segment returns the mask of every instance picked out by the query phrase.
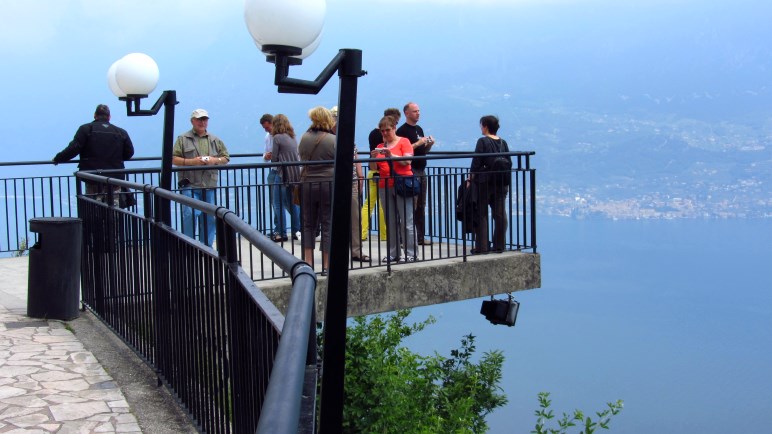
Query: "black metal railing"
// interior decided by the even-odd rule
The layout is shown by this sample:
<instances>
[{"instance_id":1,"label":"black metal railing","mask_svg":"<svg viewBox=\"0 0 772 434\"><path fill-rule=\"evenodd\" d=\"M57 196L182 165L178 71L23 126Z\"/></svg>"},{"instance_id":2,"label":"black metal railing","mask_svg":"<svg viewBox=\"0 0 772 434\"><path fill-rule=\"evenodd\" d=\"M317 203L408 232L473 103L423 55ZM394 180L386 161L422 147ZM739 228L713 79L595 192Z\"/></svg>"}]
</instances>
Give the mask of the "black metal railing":
<instances>
[{"instance_id":1,"label":"black metal railing","mask_svg":"<svg viewBox=\"0 0 772 434\"><path fill-rule=\"evenodd\" d=\"M159 380L168 386L203 432L296 432L300 418L314 422L316 366L314 305L315 273L322 270L301 262L299 245L274 243L265 236L272 231L273 219L267 173L275 165L257 163L221 165L215 205L156 187L159 169L131 168L120 172L128 181L105 177L115 172L78 172L75 176L19 177L0 179L7 194L0 204L0 218L5 215L5 253L23 250L23 243L10 241L29 238L26 221L33 217L80 216L83 220L82 302L156 370ZM425 234L437 245L420 247L420 261L467 256L472 238L457 215L460 189L468 177L468 161L474 154L458 153L432 156L426 160L450 160L456 165L427 168L428 185ZM506 204L510 220L506 240L506 250L536 250L535 175L528 152L514 152L511 185ZM192 207L216 217L216 251L178 232L182 206ZM285 319L253 282L288 276L294 283ZM369 222L368 240L362 246L375 261L370 264L351 263L351 267L394 266L376 262L383 253L377 211ZM82 181L105 184L103 200L82 193ZM137 204L121 210L114 195L132 195ZM171 227L162 222L160 206L172 203ZM361 233L360 222L352 222L352 228ZM312 433L314 427L300 427Z\"/></svg>"},{"instance_id":2,"label":"black metal railing","mask_svg":"<svg viewBox=\"0 0 772 434\"><path fill-rule=\"evenodd\" d=\"M440 245L434 248L419 246L419 260L425 261L467 256L470 252L472 233L464 233L462 223L456 219L456 204L459 199L458 188L468 176L469 161L475 154L458 152L432 155L424 158L433 162L426 170L428 184L425 233L428 238ZM0 254L12 254L24 250L31 242L27 222L30 218L53 216L73 216L75 212L74 197L75 185L73 176L56 176L0 178L0 187L5 194L0 204ZM216 203L233 211L264 235L273 233L274 210L271 204L271 187L268 183L268 171L283 164L254 163L234 164L216 167L220 172L220 182L216 192ZM507 230L506 249L519 251L536 250L535 197L535 173L530 164L531 152L513 152L512 186L505 202L510 223ZM379 211L368 217L367 239L362 241L363 254L374 260L370 263L350 262L351 269L388 266L378 260L386 255L385 243L378 242L389 235L381 232ZM269 262L257 251L239 246L240 262L254 281L288 277L280 269ZM139 183L158 185L159 168L131 168L123 171L128 180ZM292 243L291 233L287 230L288 242L281 244L291 253L301 258L302 252L299 242ZM172 226L178 230L181 226L179 204L172 211ZM360 205L370 199L366 180L360 195ZM178 168L172 184L177 185L177 178L184 177L185 170L198 170L195 168ZM351 227L361 229L361 219L354 219ZM321 272L321 264L313 264L315 272ZM143 205L140 200L138 211L142 213ZM364 167L369 159L360 159ZM12 163L0 163L1 168ZM36 164L32 162L12 164Z\"/></svg>"},{"instance_id":3,"label":"black metal railing","mask_svg":"<svg viewBox=\"0 0 772 434\"><path fill-rule=\"evenodd\" d=\"M142 185L79 171L77 178L122 187L140 196L145 212L140 214L114 206L112 187L107 189L107 198L101 201L86 195L78 195L78 214L83 221L82 303L103 321L155 370L160 381L170 388L201 431L214 433L255 432L258 423L271 427L294 425L296 431L303 403L301 389L308 374L314 382L316 364L314 308L315 275L306 264L269 240L230 211L149 185ZM237 234L268 257L293 279L293 288L286 318L273 306L238 265ZM184 236L160 221L161 198L215 215L217 223L217 251ZM313 402L306 402L304 413L314 413ZM290 432L265 430L261 432Z\"/></svg>"}]
</instances>

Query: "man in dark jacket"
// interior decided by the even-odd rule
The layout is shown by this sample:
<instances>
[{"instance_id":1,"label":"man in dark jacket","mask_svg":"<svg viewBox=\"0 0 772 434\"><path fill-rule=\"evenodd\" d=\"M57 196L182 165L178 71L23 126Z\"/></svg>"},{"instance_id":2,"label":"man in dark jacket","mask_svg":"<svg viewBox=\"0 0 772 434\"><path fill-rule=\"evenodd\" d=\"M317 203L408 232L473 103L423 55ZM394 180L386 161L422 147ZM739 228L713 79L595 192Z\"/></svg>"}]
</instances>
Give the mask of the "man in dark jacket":
<instances>
[{"instance_id":1,"label":"man in dark jacket","mask_svg":"<svg viewBox=\"0 0 772 434\"><path fill-rule=\"evenodd\" d=\"M56 164L70 160L76 156L80 155L79 170L116 169L124 169L124 160L128 160L134 155L134 148L128 133L123 129L110 123L110 110L107 105L101 104L96 107L94 115L94 121L80 126L68 146L52 159ZM86 182L86 195L97 195L98 200L103 200L103 185ZM113 178L124 178L119 175Z\"/></svg>"}]
</instances>

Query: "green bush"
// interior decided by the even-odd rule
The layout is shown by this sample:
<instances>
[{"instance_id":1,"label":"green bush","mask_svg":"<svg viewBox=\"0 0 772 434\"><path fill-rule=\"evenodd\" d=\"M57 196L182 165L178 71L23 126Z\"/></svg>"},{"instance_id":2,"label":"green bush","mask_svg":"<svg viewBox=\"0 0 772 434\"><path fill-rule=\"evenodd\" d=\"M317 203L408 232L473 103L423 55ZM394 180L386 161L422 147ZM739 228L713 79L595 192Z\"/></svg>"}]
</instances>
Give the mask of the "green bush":
<instances>
[{"instance_id":1,"label":"green bush","mask_svg":"<svg viewBox=\"0 0 772 434\"><path fill-rule=\"evenodd\" d=\"M598 418L595 422L589 416L585 417L584 413L578 409L571 415L564 413L561 418L557 420L558 428L550 428L546 427L546 423L554 418L554 413L550 408L551 402L549 392L542 392L538 394L540 409L535 411L537 418L537 422L533 434L565 434L568 429L578 425L584 429L579 434L593 434L597 428L608 429L611 418L619 413L623 407L623 400L618 400L614 403L607 403L607 409L600 412L595 412Z\"/></svg>"},{"instance_id":2,"label":"green bush","mask_svg":"<svg viewBox=\"0 0 772 434\"><path fill-rule=\"evenodd\" d=\"M496 408L506 404L507 399L499 385L504 357L500 351L485 352L477 362L473 361L475 336L468 335L463 338L459 348L451 351L449 358L441 355L422 356L402 346L402 340L435 322L432 317L420 323L406 324L405 320L411 311L401 310L389 316L358 317L347 331L344 421L344 433L480 433L488 431L485 416Z\"/></svg>"}]
</instances>

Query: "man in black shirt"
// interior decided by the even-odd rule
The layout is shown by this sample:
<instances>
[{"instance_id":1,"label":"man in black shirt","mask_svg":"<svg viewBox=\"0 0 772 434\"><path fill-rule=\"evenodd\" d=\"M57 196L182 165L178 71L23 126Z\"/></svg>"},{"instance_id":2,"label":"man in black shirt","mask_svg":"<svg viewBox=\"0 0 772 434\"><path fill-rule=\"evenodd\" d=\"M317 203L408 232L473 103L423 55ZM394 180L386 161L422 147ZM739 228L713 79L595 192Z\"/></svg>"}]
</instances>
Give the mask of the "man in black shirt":
<instances>
[{"instance_id":1,"label":"man in black shirt","mask_svg":"<svg viewBox=\"0 0 772 434\"><path fill-rule=\"evenodd\" d=\"M114 169L124 169L124 161L131 159L134 153L133 145L129 136L125 130L110 123L110 110L107 105L99 104L96 109L94 115L94 121L80 126L73 139L66 148L57 154L53 159L56 164L70 160L80 154L79 170ZM98 200L104 200L103 185L86 182L86 195L96 195ZM122 175L110 177L123 179Z\"/></svg>"},{"instance_id":2,"label":"man in black shirt","mask_svg":"<svg viewBox=\"0 0 772 434\"><path fill-rule=\"evenodd\" d=\"M412 144L414 151L414 156L426 156L435 142L433 136L425 136L422 128L417 124L420 117L420 108L415 102L408 102L403 109L406 120L404 124L397 129L396 136L407 138ZM431 239L424 239L425 229L425 211L428 186L428 180L425 176L425 169L427 164L425 160L413 160L411 165L413 173L421 180L421 193L416 197L414 211L414 217L415 231L419 245L432 245Z\"/></svg>"}]
</instances>

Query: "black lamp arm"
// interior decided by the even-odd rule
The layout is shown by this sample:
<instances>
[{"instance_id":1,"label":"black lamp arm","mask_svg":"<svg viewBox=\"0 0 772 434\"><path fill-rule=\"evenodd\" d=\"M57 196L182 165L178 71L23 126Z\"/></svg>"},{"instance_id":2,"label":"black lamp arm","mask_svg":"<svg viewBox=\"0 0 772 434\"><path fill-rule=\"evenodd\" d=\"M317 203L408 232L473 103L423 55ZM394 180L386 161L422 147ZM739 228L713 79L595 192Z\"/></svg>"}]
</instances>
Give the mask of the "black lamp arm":
<instances>
[{"instance_id":1,"label":"black lamp arm","mask_svg":"<svg viewBox=\"0 0 772 434\"><path fill-rule=\"evenodd\" d=\"M295 57L299 52L297 47L288 47L273 45L267 45L263 47L263 51L269 55L267 59L268 61L276 64L275 83L278 87L279 93L318 94L326 84L339 69L343 63L349 50L341 49L338 53L320 73L315 80L304 80L289 77L289 66L299 64L302 62Z\"/></svg>"},{"instance_id":2,"label":"black lamp arm","mask_svg":"<svg viewBox=\"0 0 772 434\"><path fill-rule=\"evenodd\" d=\"M169 91L164 91L155 103L152 108L148 110L144 110L140 108L141 100L148 96L146 95L131 94L118 99L122 100L126 102L127 116L152 116L157 114L164 105L171 92ZM174 100L174 104L178 103Z\"/></svg>"}]
</instances>

